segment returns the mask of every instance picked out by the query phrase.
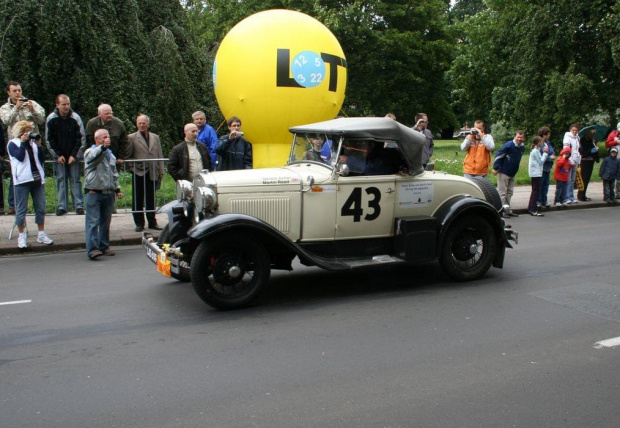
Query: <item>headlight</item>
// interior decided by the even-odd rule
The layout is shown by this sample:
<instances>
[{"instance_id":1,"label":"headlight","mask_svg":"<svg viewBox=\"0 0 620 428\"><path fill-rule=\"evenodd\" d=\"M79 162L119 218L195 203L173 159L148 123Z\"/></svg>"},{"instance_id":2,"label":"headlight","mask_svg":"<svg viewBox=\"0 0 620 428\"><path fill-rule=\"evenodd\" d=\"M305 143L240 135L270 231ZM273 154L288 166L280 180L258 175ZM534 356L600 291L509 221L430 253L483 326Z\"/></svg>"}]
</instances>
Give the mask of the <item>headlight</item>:
<instances>
[{"instance_id":1,"label":"headlight","mask_svg":"<svg viewBox=\"0 0 620 428\"><path fill-rule=\"evenodd\" d=\"M208 212L216 206L217 198L215 191L213 189L206 187L200 187L196 189L194 197L195 206L195 210L194 214L195 218L195 222L197 223L201 220L200 215Z\"/></svg>"},{"instance_id":2,"label":"headlight","mask_svg":"<svg viewBox=\"0 0 620 428\"><path fill-rule=\"evenodd\" d=\"M179 201L188 201L192 199L193 193L193 185L191 182L184 180L178 180L177 183L176 196Z\"/></svg>"}]
</instances>

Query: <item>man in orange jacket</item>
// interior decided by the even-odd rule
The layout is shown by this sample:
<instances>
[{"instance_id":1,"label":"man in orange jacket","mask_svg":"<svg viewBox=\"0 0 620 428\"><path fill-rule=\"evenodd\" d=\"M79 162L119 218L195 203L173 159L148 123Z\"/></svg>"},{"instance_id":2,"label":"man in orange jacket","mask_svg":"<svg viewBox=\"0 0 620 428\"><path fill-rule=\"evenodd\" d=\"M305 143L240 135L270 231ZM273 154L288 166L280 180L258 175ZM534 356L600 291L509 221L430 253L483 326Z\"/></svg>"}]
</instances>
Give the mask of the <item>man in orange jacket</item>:
<instances>
[{"instance_id":1,"label":"man in orange jacket","mask_svg":"<svg viewBox=\"0 0 620 428\"><path fill-rule=\"evenodd\" d=\"M478 176L486 177L488 173L491 158L490 154L494 148L494 141L493 137L485 132L484 122L480 120L476 120L470 134L466 137L461 145L461 151L467 151L463 166L464 176L470 178Z\"/></svg>"}]
</instances>

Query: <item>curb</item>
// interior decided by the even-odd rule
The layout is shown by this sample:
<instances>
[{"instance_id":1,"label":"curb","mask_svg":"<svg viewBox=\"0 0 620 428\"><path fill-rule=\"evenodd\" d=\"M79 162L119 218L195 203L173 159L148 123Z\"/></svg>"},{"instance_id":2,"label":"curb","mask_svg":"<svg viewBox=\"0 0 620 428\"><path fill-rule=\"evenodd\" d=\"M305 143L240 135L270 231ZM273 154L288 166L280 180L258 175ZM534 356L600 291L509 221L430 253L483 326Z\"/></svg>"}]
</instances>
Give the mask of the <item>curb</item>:
<instances>
[{"instance_id":1,"label":"curb","mask_svg":"<svg viewBox=\"0 0 620 428\"><path fill-rule=\"evenodd\" d=\"M10 247L0 248L0 256L13 256L11 255L19 256L27 254L49 253L72 250L85 250L85 242L68 242L66 243L56 243L49 245L36 244L32 246L31 242L26 250L22 250L18 249L15 242L15 247ZM137 245L141 245L142 241L141 236L133 238L110 239L110 246L112 247Z\"/></svg>"}]
</instances>

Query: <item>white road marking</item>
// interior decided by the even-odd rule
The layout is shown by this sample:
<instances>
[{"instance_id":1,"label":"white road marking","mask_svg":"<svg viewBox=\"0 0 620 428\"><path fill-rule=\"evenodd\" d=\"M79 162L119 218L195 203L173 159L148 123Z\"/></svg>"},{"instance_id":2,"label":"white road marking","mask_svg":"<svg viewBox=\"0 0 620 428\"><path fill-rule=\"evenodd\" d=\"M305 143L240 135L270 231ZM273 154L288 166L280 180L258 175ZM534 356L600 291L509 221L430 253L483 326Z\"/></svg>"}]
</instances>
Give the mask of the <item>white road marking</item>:
<instances>
[{"instance_id":1,"label":"white road marking","mask_svg":"<svg viewBox=\"0 0 620 428\"><path fill-rule=\"evenodd\" d=\"M611 348L616 346L620 346L620 337L616 337L614 338L608 339L600 341L594 344L594 347L598 349L605 348Z\"/></svg>"},{"instance_id":2,"label":"white road marking","mask_svg":"<svg viewBox=\"0 0 620 428\"><path fill-rule=\"evenodd\" d=\"M33 301L31 300L19 300L21 301L16 301L0 302L0 305L10 305L26 303L30 303Z\"/></svg>"}]
</instances>

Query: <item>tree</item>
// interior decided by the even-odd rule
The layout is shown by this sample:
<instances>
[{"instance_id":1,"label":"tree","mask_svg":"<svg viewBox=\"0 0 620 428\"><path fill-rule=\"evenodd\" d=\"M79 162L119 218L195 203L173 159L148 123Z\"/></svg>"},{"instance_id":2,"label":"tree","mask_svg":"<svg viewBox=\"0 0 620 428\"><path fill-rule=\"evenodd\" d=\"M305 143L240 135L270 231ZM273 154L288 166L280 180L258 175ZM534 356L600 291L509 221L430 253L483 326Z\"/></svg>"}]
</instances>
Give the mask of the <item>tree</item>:
<instances>
[{"instance_id":1,"label":"tree","mask_svg":"<svg viewBox=\"0 0 620 428\"><path fill-rule=\"evenodd\" d=\"M541 125L550 125L554 134L560 136L572 122L588 124L594 115L605 116L611 120L619 106L618 101L609 96L618 84L618 67L614 61L611 24L618 9L617 0L600 0L586 3L575 0L560 0L555 2L518 0L511 2L486 0L487 9L466 18L463 23L455 24L461 35L457 56L448 77L452 84L454 105L463 112L501 124L508 134L518 128L525 128L531 136Z\"/></svg>"}]
</instances>

